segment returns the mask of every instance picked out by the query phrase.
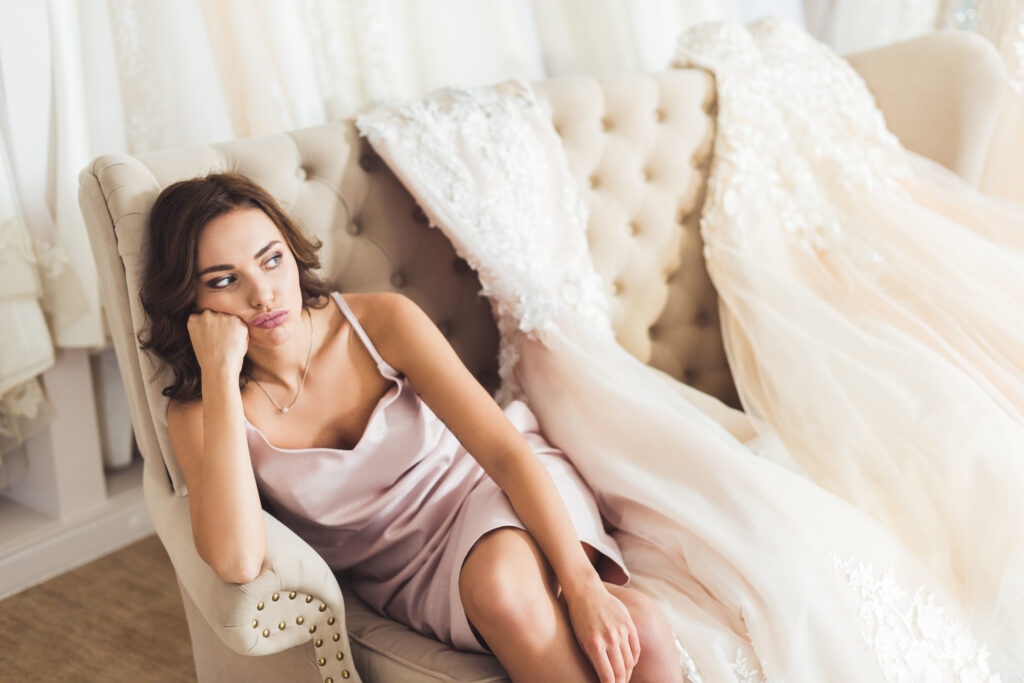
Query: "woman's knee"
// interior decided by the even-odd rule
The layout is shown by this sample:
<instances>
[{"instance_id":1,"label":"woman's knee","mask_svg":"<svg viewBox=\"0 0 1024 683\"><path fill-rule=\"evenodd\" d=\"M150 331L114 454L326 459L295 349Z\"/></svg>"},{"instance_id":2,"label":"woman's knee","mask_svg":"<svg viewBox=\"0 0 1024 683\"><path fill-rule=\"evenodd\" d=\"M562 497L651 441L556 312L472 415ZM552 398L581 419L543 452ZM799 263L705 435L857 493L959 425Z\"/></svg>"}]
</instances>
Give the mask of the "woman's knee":
<instances>
[{"instance_id":1,"label":"woman's knee","mask_svg":"<svg viewBox=\"0 0 1024 683\"><path fill-rule=\"evenodd\" d=\"M670 652L674 652L674 638L672 634L670 625L664 614L653 599L636 590L613 585L609 585L609 591L622 602L629 612L637 631L642 651L648 649L659 649L669 648Z\"/></svg>"},{"instance_id":2,"label":"woman's knee","mask_svg":"<svg viewBox=\"0 0 1024 683\"><path fill-rule=\"evenodd\" d=\"M460 598L467 613L478 629L499 627L503 629L527 630L544 630L553 623L553 573L532 538L524 531L518 528L506 527L491 532L477 541L464 562L459 579Z\"/></svg>"}]
</instances>

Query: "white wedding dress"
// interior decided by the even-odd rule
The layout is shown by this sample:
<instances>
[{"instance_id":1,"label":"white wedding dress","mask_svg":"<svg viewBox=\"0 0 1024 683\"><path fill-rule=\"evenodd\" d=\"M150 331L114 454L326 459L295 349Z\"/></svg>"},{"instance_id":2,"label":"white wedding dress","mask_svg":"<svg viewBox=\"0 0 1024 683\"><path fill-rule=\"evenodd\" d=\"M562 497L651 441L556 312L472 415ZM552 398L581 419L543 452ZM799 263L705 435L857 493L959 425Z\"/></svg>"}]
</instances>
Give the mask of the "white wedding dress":
<instances>
[{"instance_id":1,"label":"white wedding dress","mask_svg":"<svg viewBox=\"0 0 1024 683\"><path fill-rule=\"evenodd\" d=\"M997 681L1011 651L990 650L969 627L987 620L961 606L931 560L865 511L770 459L755 455L727 429L741 415L670 379L635 359L615 342L608 315L606 286L592 269L585 237L586 215L549 117L524 84L510 83L490 89L440 91L419 102L376 106L357 120L361 131L478 274L501 330L502 399L525 397L548 439L566 452L591 487L632 572L631 585L659 600L681 645L681 664L690 682ZM743 28L722 29L731 48L741 68L759 49ZM771 98L771 91L729 85L727 77L719 83L721 112L733 97ZM906 480L908 502L941 513L922 478ZM942 387L907 384L906 401L920 403ZM942 442L942 423L918 425L930 442ZM739 237L752 227L735 220L721 229ZM762 414L757 425L781 442ZM815 322L797 317L789 322L795 329ZM720 55L710 39L705 46L709 59ZM781 131L774 125L758 132L765 138ZM822 404L821 398L807 393L805 403ZM849 464L837 468L837 479L847 475ZM732 58L723 50L720 63L729 66ZM713 37L703 27L692 38Z\"/></svg>"}]
</instances>

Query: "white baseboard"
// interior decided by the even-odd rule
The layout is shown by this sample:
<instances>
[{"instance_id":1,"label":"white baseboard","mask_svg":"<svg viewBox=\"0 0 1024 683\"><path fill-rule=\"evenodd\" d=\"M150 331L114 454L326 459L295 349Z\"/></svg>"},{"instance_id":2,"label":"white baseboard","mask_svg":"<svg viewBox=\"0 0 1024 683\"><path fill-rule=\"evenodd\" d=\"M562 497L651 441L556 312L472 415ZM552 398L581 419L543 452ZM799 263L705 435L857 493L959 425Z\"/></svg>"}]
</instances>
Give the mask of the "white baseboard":
<instances>
[{"instance_id":1,"label":"white baseboard","mask_svg":"<svg viewBox=\"0 0 1024 683\"><path fill-rule=\"evenodd\" d=\"M108 498L103 504L79 514L73 519L54 520L7 499L0 499L0 521L10 529L8 525L21 526L21 531L14 538L0 539L0 600L121 548L155 532L147 510L140 481Z\"/></svg>"}]
</instances>

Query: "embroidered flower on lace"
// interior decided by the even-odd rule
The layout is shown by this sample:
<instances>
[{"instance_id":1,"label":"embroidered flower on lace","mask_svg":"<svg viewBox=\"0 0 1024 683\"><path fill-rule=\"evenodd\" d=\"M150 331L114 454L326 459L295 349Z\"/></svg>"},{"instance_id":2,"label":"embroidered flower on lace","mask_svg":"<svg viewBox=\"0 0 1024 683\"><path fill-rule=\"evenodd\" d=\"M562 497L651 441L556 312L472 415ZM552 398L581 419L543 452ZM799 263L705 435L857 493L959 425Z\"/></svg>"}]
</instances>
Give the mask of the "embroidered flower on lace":
<instances>
[{"instance_id":1,"label":"embroidered flower on lace","mask_svg":"<svg viewBox=\"0 0 1024 683\"><path fill-rule=\"evenodd\" d=\"M790 22L772 17L753 22L748 29L736 24L714 24L695 27L681 37L676 60L680 65L705 67L715 74L719 105L714 156L701 225L706 238L713 230L719 242L724 239L747 249L758 236L771 240L773 234L787 234L796 246L818 254L833 252L849 259L865 272L873 272L884 259L879 252L859 239L857 227L845 219L864 193L907 195L899 180L910 171L901 146L885 126L884 119L859 75L843 60ZM779 231L768 229L777 222Z\"/></svg>"},{"instance_id":2,"label":"embroidered flower on lace","mask_svg":"<svg viewBox=\"0 0 1024 683\"><path fill-rule=\"evenodd\" d=\"M16 217L12 217L0 223L0 253L6 257L16 255L26 262L36 263L35 255L32 246L32 241L22 221Z\"/></svg>"},{"instance_id":3,"label":"embroidered flower on lace","mask_svg":"<svg viewBox=\"0 0 1024 683\"><path fill-rule=\"evenodd\" d=\"M547 147L537 125L550 126L550 114L540 106L527 84L511 82L495 88L445 89L418 101L392 104L385 110L357 117L357 128L373 144L396 143L407 151L405 171L424 181L439 206L427 211L432 227L437 227L436 211L451 217L448 236L459 255L478 273L484 295L490 299L500 334L499 371L503 384L498 401L520 396L512 371L517 361L514 339L517 332L541 339L560 315L570 314L598 334L612 336L607 286L594 270L585 241L586 209L576 186L554 167L550 140L556 140L552 127ZM553 216L540 199L554 193L555 205L565 210L564 216ZM565 244L566 227L554 222L568 220L571 243Z\"/></svg>"},{"instance_id":4,"label":"embroidered flower on lace","mask_svg":"<svg viewBox=\"0 0 1024 683\"><path fill-rule=\"evenodd\" d=\"M679 656L680 664L685 677L688 683L704 683L704 680L699 671L692 657L682 645L677 637L674 640Z\"/></svg>"},{"instance_id":5,"label":"embroidered flower on lace","mask_svg":"<svg viewBox=\"0 0 1024 683\"><path fill-rule=\"evenodd\" d=\"M958 681L974 683L998 683L1001 679L989 669L987 647L978 644L964 625L945 614L944 608L936 604L934 594L926 592L922 585L910 596L896 583L891 569L876 578L872 565L829 553L835 568L845 576L861 604L859 614L864 628L862 635L870 650L874 653L887 681L895 682L937 680L943 672L953 670Z\"/></svg>"},{"instance_id":6,"label":"embroidered flower on lace","mask_svg":"<svg viewBox=\"0 0 1024 683\"><path fill-rule=\"evenodd\" d=\"M768 683L768 680L756 664L751 664L741 649L737 649L735 657L731 665L739 683Z\"/></svg>"},{"instance_id":7,"label":"embroidered flower on lace","mask_svg":"<svg viewBox=\"0 0 1024 683\"><path fill-rule=\"evenodd\" d=\"M66 247L62 244L32 238L20 218L13 217L0 224L0 253L5 257L16 256L28 263L38 266L41 275L48 280L56 279L71 262L70 255Z\"/></svg>"}]
</instances>

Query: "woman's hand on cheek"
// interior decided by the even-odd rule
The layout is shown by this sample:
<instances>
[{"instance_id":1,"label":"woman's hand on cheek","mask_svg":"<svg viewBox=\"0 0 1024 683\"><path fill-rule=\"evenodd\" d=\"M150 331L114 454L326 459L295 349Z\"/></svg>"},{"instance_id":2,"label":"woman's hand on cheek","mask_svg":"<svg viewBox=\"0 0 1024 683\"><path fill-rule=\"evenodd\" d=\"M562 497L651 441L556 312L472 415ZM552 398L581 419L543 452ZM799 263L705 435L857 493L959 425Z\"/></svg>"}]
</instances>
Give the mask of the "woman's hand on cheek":
<instances>
[{"instance_id":1,"label":"woman's hand on cheek","mask_svg":"<svg viewBox=\"0 0 1024 683\"><path fill-rule=\"evenodd\" d=\"M639 639L636 628L626 607L600 583L594 583L572 596L566 595L571 623L578 642L597 674L601 683L624 683L629 680L640 653Z\"/></svg>"},{"instance_id":2,"label":"woman's hand on cheek","mask_svg":"<svg viewBox=\"0 0 1024 683\"><path fill-rule=\"evenodd\" d=\"M204 374L210 372L226 372L237 378L241 371L243 361L248 348L249 335L246 323L236 316L204 309L192 313L189 317L187 326L192 345L198 362Z\"/></svg>"}]
</instances>

